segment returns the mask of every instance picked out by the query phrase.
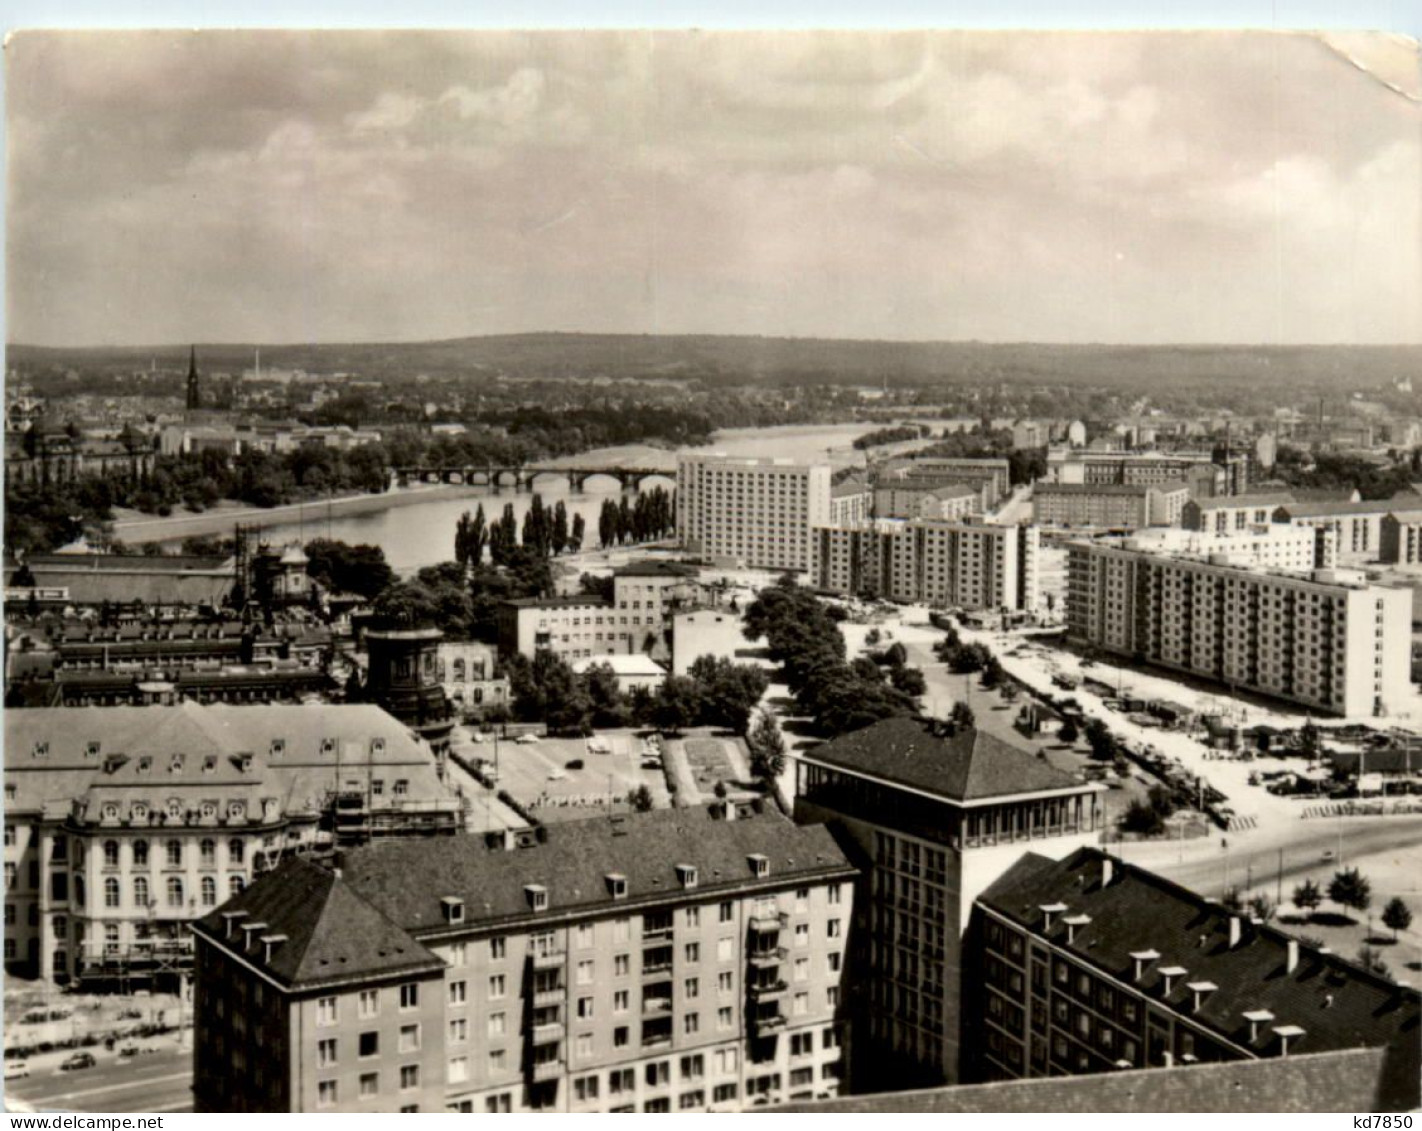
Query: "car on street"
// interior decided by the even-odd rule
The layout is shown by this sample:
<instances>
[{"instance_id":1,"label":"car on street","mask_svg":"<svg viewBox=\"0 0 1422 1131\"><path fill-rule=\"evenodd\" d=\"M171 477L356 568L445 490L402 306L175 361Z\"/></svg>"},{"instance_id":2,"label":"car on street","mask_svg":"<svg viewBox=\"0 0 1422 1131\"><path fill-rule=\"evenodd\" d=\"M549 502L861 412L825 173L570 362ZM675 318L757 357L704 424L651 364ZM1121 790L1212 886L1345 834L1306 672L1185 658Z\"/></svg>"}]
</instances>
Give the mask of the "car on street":
<instances>
[{"instance_id":1,"label":"car on street","mask_svg":"<svg viewBox=\"0 0 1422 1131\"><path fill-rule=\"evenodd\" d=\"M1327 849L1322 852L1321 857L1322 861L1329 862L1335 858L1335 853L1332 849Z\"/></svg>"},{"instance_id":2,"label":"car on street","mask_svg":"<svg viewBox=\"0 0 1422 1131\"><path fill-rule=\"evenodd\" d=\"M535 744L539 742L538 736L530 733L519 736L514 742L525 745L531 744Z\"/></svg>"},{"instance_id":3,"label":"car on street","mask_svg":"<svg viewBox=\"0 0 1422 1131\"><path fill-rule=\"evenodd\" d=\"M27 1078L30 1074L28 1062L21 1060L5 1061L4 1072L4 1079L7 1080Z\"/></svg>"},{"instance_id":4,"label":"car on street","mask_svg":"<svg viewBox=\"0 0 1422 1131\"><path fill-rule=\"evenodd\" d=\"M73 1071L86 1069L94 1067L97 1062L93 1054L88 1052L77 1052L64 1060L59 1066L61 1071Z\"/></svg>"}]
</instances>

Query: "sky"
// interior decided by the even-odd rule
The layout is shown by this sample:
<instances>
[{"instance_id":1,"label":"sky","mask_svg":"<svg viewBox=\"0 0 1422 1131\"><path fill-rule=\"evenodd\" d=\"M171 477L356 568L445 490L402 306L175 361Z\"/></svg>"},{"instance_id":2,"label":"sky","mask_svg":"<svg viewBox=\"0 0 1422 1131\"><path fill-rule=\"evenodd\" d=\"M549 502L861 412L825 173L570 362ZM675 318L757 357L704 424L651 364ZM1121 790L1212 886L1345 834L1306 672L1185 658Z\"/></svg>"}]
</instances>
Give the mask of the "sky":
<instances>
[{"instance_id":1,"label":"sky","mask_svg":"<svg viewBox=\"0 0 1422 1131\"><path fill-rule=\"evenodd\" d=\"M1275 33L155 32L22 33L8 44L7 339L47 345L416 340L511 332L715 333L923 340L1185 343L1413 343L1422 341L1422 107L1414 42Z\"/></svg>"}]
</instances>

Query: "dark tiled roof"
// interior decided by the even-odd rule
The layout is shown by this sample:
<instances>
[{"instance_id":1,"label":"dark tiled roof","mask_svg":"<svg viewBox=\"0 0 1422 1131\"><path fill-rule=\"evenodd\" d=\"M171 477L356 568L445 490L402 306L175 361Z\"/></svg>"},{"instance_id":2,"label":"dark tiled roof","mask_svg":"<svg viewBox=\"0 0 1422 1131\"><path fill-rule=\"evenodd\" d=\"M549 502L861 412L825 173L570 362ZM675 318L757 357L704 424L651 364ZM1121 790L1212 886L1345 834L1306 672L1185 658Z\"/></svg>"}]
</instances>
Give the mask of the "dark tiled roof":
<instances>
[{"instance_id":1,"label":"dark tiled roof","mask_svg":"<svg viewBox=\"0 0 1422 1131\"><path fill-rule=\"evenodd\" d=\"M961 801L1060 789L1089 788L1025 750L978 729L962 730L951 736L939 735L924 721L901 717L886 719L806 751L809 760L844 768Z\"/></svg>"},{"instance_id":2,"label":"dark tiled roof","mask_svg":"<svg viewBox=\"0 0 1422 1131\"><path fill-rule=\"evenodd\" d=\"M443 962L364 899L353 893L348 885L333 872L301 858L293 858L193 926L243 955L244 959L291 987L358 975L367 976L443 968ZM237 918L229 936L223 912L246 911L246 917ZM273 945L269 958L261 936L285 935L285 940ZM266 923L264 929L245 932L239 928L242 923Z\"/></svg>"},{"instance_id":3,"label":"dark tiled roof","mask_svg":"<svg viewBox=\"0 0 1422 1131\"><path fill-rule=\"evenodd\" d=\"M1102 886L1105 853L1084 847L1060 862L1028 853L980 896L977 902L1074 954L1083 961L1190 1016L1193 1021L1260 1055L1273 1055L1279 1046L1271 1027L1297 1024L1305 1033L1290 1042L1290 1050L1317 1052L1404 1041L1416 1048L1422 1004L1418 993L1368 973L1341 958L1300 946L1298 963L1292 974L1286 970L1289 935L1243 918L1241 942L1230 947L1230 911L1148 871L1113 860L1113 882ZM1245 1011L1268 1010L1275 1015L1253 1041ZM1132 951L1155 950L1160 954L1136 983ZM1064 903L1068 910L1045 932L1042 904ZM1173 966L1186 970L1166 998L1160 969ZM1217 985L1194 1011L1190 982L1209 982ZM1070 945L1061 919L1080 914L1090 916L1090 922L1076 927Z\"/></svg>"},{"instance_id":4,"label":"dark tiled roof","mask_svg":"<svg viewBox=\"0 0 1422 1131\"><path fill-rule=\"evenodd\" d=\"M699 809L671 809L628 816L620 820L599 818L547 826L547 841L512 851L487 847L482 837L389 841L352 851L343 861L342 873L352 889L410 931L443 926L440 899L449 896L464 899L466 924L539 917L532 912L525 884L541 884L548 892L548 916L634 905L645 898L679 895L681 888L674 866L688 863L698 869L697 892L741 889L755 882L747 857L759 853L769 858L769 882L783 885L814 874L849 873L851 866L824 826L797 826L775 813L729 821L715 820ZM616 873L627 877L627 898L614 901L606 876Z\"/></svg>"},{"instance_id":5,"label":"dark tiled roof","mask_svg":"<svg viewBox=\"0 0 1422 1131\"><path fill-rule=\"evenodd\" d=\"M773 1112L836 1113L936 1113L1075 1112L1094 1113L1209 1112L1349 1112L1379 1110L1411 1110L1416 1101L1384 1102L1387 1054L1382 1049L1358 1049L1320 1054L1075 1076L1040 1078L906 1092L848 1097L815 1103L790 1104L774 1108Z\"/></svg>"},{"instance_id":6,"label":"dark tiled roof","mask_svg":"<svg viewBox=\"0 0 1422 1131\"><path fill-rule=\"evenodd\" d=\"M1282 504L1277 510L1290 518L1298 518L1376 514L1385 514L1391 511L1406 512L1416 509L1416 497L1410 494L1383 500L1312 502L1295 502Z\"/></svg>"},{"instance_id":7,"label":"dark tiled roof","mask_svg":"<svg viewBox=\"0 0 1422 1131\"><path fill-rule=\"evenodd\" d=\"M697 576L698 571L695 567L673 562L654 560L641 560L613 568L614 577L660 577L689 578Z\"/></svg>"}]
</instances>

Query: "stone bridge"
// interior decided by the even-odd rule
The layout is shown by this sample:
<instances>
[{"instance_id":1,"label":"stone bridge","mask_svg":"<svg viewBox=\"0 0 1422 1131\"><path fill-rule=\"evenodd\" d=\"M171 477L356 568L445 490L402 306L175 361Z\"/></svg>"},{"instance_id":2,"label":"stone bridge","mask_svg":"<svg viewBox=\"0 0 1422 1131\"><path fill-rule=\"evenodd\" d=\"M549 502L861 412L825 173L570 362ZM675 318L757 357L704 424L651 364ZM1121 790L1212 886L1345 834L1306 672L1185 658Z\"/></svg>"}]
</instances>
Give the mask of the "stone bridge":
<instances>
[{"instance_id":1,"label":"stone bridge","mask_svg":"<svg viewBox=\"0 0 1422 1131\"><path fill-rule=\"evenodd\" d=\"M511 485L516 492L531 491L539 477L565 478L573 492L581 492L587 480L596 476L603 476L617 480L623 490L639 490L646 479L656 477L675 480L675 470L650 467L612 466L534 466L497 465L481 467L417 466L391 468L391 480L403 487L415 483L438 484L464 484L488 487L496 491Z\"/></svg>"}]
</instances>

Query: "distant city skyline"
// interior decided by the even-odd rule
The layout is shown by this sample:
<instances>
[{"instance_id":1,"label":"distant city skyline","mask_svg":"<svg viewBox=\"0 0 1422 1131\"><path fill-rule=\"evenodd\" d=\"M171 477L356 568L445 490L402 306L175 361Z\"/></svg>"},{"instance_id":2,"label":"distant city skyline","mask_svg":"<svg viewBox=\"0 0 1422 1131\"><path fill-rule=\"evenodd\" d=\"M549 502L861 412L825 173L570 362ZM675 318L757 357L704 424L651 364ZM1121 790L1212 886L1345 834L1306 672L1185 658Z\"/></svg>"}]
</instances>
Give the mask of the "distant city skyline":
<instances>
[{"instance_id":1,"label":"distant city skyline","mask_svg":"<svg viewBox=\"0 0 1422 1131\"><path fill-rule=\"evenodd\" d=\"M7 338L17 344L71 346L207 342L379 342L545 331L932 340L1265 344L1422 342L1422 106L1415 44L1395 38L1263 33L710 33L650 32L382 32L22 33L10 43Z\"/></svg>"}]
</instances>

